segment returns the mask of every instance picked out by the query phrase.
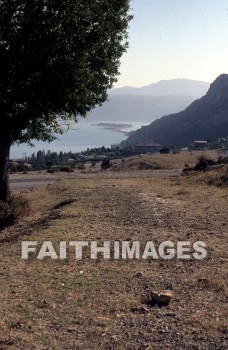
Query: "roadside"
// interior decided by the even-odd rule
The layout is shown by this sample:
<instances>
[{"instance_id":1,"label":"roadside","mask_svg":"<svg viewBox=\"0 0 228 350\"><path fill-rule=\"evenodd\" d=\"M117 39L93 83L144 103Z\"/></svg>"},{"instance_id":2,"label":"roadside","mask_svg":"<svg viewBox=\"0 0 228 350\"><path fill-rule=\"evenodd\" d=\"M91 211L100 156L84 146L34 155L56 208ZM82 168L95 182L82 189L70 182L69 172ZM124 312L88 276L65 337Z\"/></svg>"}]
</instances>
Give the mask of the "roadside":
<instances>
[{"instance_id":1,"label":"roadside","mask_svg":"<svg viewBox=\"0 0 228 350\"><path fill-rule=\"evenodd\" d=\"M113 160L111 168L106 171L101 171L101 162L97 162L95 165L90 162L84 163L84 169L82 170L76 167L72 167L69 172L62 172L56 171L52 167L52 171L48 170L31 171L23 172L17 172L10 175L10 185L12 190L34 189L38 187L43 187L57 180L63 179L86 178L98 178L96 177L105 178L148 178L153 177L157 178L162 177L162 178L180 175L186 164L193 166L201 155L205 154L213 159L217 157L217 151L203 151L187 152L185 151L178 154L148 154Z\"/></svg>"}]
</instances>

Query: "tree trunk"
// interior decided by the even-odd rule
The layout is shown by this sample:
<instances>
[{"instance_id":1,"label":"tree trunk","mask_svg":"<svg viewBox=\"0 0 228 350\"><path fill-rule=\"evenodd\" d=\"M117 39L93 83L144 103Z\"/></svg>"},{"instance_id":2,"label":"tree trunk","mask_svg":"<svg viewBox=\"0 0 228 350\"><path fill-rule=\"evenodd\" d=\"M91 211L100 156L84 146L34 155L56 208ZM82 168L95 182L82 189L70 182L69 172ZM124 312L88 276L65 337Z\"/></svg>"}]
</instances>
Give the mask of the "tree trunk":
<instances>
[{"instance_id":1,"label":"tree trunk","mask_svg":"<svg viewBox=\"0 0 228 350\"><path fill-rule=\"evenodd\" d=\"M9 179L9 156L11 143L7 140L0 140L0 200L7 202L10 198Z\"/></svg>"}]
</instances>

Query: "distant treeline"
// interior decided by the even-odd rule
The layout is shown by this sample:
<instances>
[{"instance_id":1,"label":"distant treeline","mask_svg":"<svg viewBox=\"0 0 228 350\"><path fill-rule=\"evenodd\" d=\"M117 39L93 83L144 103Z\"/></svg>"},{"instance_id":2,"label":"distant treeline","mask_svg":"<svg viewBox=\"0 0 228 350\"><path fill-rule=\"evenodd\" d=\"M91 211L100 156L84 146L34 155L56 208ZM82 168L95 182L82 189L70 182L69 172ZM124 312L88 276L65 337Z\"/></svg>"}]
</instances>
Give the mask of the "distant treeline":
<instances>
[{"instance_id":1,"label":"distant treeline","mask_svg":"<svg viewBox=\"0 0 228 350\"><path fill-rule=\"evenodd\" d=\"M78 163L89 161L99 161L107 157L111 159L129 156L134 154L133 147L129 147L122 149L118 147L112 148L102 146L102 147L93 148L89 148L85 151L78 153L70 152L72 151L66 152L53 152L49 150L48 151L40 150L35 154L34 152L31 157L25 157L23 160L27 163L32 165L33 167L38 166L47 166L67 164Z\"/></svg>"}]
</instances>

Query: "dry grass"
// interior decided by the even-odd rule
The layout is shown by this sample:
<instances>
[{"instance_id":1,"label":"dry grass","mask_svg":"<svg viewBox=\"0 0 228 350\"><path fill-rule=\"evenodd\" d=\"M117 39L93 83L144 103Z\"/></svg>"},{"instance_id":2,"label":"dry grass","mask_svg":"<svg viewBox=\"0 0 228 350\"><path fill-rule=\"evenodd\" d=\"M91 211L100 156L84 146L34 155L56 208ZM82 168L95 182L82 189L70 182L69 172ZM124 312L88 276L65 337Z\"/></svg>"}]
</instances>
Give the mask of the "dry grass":
<instances>
[{"instance_id":1,"label":"dry grass","mask_svg":"<svg viewBox=\"0 0 228 350\"><path fill-rule=\"evenodd\" d=\"M163 169L172 170L180 170L182 171L185 167L187 163L189 167L195 166L200 156L204 155L208 158L214 159L214 160L218 158L217 151L209 150L204 151L193 151L191 152L187 151L183 151L179 153L175 154L159 154L159 153L139 155L121 160L116 160L112 161L114 167L109 170L124 171L149 170Z\"/></svg>"},{"instance_id":2,"label":"dry grass","mask_svg":"<svg viewBox=\"0 0 228 350\"><path fill-rule=\"evenodd\" d=\"M9 202L5 203L7 202L0 201L0 230L6 227L14 224L23 218L31 213L31 208L29 203L26 198L25 198L21 196L12 196L9 201Z\"/></svg>"},{"instance_id":3,"label":"dry grass","mask_svg":"<svg viewBox=\"0 0 228 350\"><path fill-rule=\"evenodd\" d=\"M82 179L68 179L57 182L47 188L25 193L34 208L34 215L1 233L0 270L1 283L0 288L1 301L0 318L0 349L31 349L31 343L33 349L140 349L225 349L225 324L227 315L225 311L226 288L227 206L228 189L208 186L185 177L161 178L140 177L140 171L137 178L115 176L111 178L107 176ZM39 247L44 240L51 240L58 253L59 241L82 240L98 240L101 244L105 240L138 240L144 244L151 239L157 244L164 240L189 240L193 242L200 239L207 243L208 258L202 261L160 260L105 260L101 257L94 261L90 259L88 250L83 259L75 262L73 246L69 251L67 259L54 261L47 258L40 262L32 255L28 261L21 260L20 249L22 240L37 240ZM144 307L142 301L148 290L158 291L164 288L167 282L172 283L174 298L169 306L161 309ZM184 158L178 161L178 167L184 162Z\"/></svg>"},{"instance_id":4,"label":"dry grass","mask_svg":"<svg viewBox=\"0 0 228 350\"><path fill-rule=\"evenodd\" d=\"M206 150L204 151L193 151L191 152L187 151L183 151L179 153L175 154L159 154L157 153L149 155L142 155L143 159L153 162L157 164L163 169L182 169L186 166L184 165L187 164L191 167L195 165L198 159L201 155L205 155L209 158L213 159L217 159L218 157L217 152L215 151L210 151Z\"/></svg>"}]
</instances>

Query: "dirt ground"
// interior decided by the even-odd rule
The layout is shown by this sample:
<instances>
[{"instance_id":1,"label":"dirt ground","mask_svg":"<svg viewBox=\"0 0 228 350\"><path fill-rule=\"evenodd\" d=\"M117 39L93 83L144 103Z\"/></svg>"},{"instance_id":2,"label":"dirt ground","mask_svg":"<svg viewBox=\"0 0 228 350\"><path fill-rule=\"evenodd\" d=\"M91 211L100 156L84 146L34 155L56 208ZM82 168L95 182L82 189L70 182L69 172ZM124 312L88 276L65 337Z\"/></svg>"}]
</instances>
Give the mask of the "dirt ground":
<instances>
[{"instance_id":1,"label":"dirt ground","mask_svg":"<svg viewBox=\"0 0 228 350\"><path fill-rule=\"evenodd\" d=\"M141 349L172 349L218 350L227 348L227 236L228 188L208 185L204 176L183 176L172 166L167 169L110 172L58 180L46 188L22 193L31 200L32 210L31 215L15 225L2 231L0 235L0 298L1 302L0 315L0 349L106 349ZM40 249L42 241L51 241L59 257L59 241L97 241L100 246L106 241L132 242L139 241L143 252L146 242L153 241L157 251L161 241L172 241L176 249L177 241L203 241L206 245L207 257L201 261L196 259L184 260L174 258L170 260L158 259L114 259L112 253L110 259L104 259L102 255L93 260L90 256L90 248L85 248L82 260L75 260L75 250L71 246L67 251L67 258L63 260L37 259L38 249L36 253L31 253L28 260L21 260L21 243L26 240L36 241ZM173 297L169 305L162 307L148 305L146 302L151 291L159 292L165 289L171 290Z\"/></svg>"}]
</instances>

